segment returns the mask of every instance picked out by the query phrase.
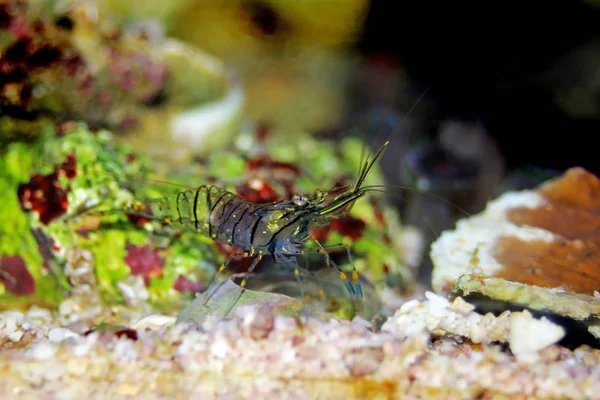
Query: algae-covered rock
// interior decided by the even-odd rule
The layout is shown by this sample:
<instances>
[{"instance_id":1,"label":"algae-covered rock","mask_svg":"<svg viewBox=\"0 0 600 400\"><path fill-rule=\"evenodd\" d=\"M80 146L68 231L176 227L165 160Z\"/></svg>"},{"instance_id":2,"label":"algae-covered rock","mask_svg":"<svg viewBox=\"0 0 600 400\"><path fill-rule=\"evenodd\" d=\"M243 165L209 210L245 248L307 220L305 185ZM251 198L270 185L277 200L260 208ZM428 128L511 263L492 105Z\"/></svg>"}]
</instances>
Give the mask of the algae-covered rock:
<instances>
[{"instance_id":1,"label":"algae-covered rock","mask_svg":"<svg viewBox=\"0 0 600 400\"><path fill-rule=\"evenodd\" d=\"M600 312L598 296L600 281L599 235L600 219L600 179L582 168L571 168L559 177L548 181L534 190L506 193L489 204L481 214L459 221L456 230L446 232L432 245L431 255L435 265L433 280L434 289L444 293L454 292L463 295L479 295L488 307L524 307L580 323L579 326L596 336Z\"/></svg>"},{"instance_id":2,"label":"algae-covered rock","mask_svg":"<svg viewBox=\"0 0 600 400\"><path fill-rule=\"evenodd\" d=\"M69 123L61 126L59 132L49 129L31 143L11 143L1 158L7 197L6 227L14 227L12 236L26 238L13 241L2 241L4 302L51 300L54 305L70 300L65 309L79 308L68 296L96 293L86 297L96 307L114 302L149 310L147 306L175 310L190 294L204 291L209 280L225 257L236 251L234 247L177 227L177 218L157 224L150 223L134 211L131 205L138 201L169 197L173 199L181 187L150 180L152 167L149 161L127 147L110 141L112 136L108 131L90 132L84 124ZM317 141L308 134L298 134L295 146L274 133L259 141L254 132L244 132L238 139L235 149L216 151L188 171L176 170L167 177L198 185L212 182L240 195L246 201L267 202L290 198L294 192L309 192L353 179L357 169L361 143L356 139L348 139L338 143ZM364 278L363 286L369 315L376 316L382 307L375 289L390 286L400 291L411 289L413 264L409 246L414 231L400 224L395 213L382 198L373 197L357 203L348 216L312 233L326 249L333 245L330 255L345 271L351 271L353 263ZM336 273L332 269L319 278L326 288L325 296L329 302L328 311L337 315L352 316L354 312L346 307L351 302ZM326 269L325 259L317 254L299 265L317 271ZM252 257L230 262L226 273L247 269ZM20 270L32 276L18 281L31 284L26 287L16 287L12 283ZM376 167L365 183L379 183L381 179ZM340 243L347 245L353 256L351 260ZM317 249L316 243L309 241L308 246ZM40 288L38 293L28 286Z\"/></svg>"},{"instance_id":3,"label":"algae-covered rock","mask_svg":"<svg viewBox=\"0 0 600 400\"><path fill-rule=\"evenodd\" d=\"M33 143L11 143L0 158L4 203L2 210L5 223L0 227L2 264L0 281L5 292L1 299L6 306L15 302L39 302L50 302L56 305L80 283L88 286L91 293L97 289L109 303L127 300L127 276L137 276L141 278L150 303L166 306L188 288L199 285L203 272L210 271L202 265L217 253L206 239L185 234L168 249L161 250L147 230L132 224L123 210L123 204L129 203L137 196L144 196L143 192L134 192L124 177L128 173L147 177L148 167L145 160L125 147L111 144L109 132L92 133L83 125L71 124L72 130L60 135L49 129ZM84 264L92 264L91 278L83 279L81 275L86 269ZM105 215L92 214L98 207L114 211ZM19 277L31 275L35 283L23 288L30 280Z\"/></svg>"},{"instance_id":4,"label":"algae-covered rock","mask_svg":"<svg viewBox=\"0 0 600 400\"><path fill-rule=\"evenodd\" d=\"M148 154L146 143L161 141L163 152L173 152L177 144L184 144L190 151L208 151L211 147L223 145L236 131L244 101L243 93L240 86L220 61L196 48L114 22L104 14L100 20L95 4L75 1L55 2L0 1L3 19L0 29L0 144L37 135L40 129L58 122L73 120L84 121L91 127L109 129Z\"/></svg>"}]
</instances>

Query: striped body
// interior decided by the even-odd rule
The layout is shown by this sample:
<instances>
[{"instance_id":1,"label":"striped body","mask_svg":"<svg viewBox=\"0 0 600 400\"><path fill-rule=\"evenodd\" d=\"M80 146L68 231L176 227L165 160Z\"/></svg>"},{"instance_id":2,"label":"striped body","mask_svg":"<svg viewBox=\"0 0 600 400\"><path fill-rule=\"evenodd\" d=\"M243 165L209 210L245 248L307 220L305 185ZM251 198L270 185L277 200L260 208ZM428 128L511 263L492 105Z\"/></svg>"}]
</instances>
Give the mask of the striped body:
<instances>
[{"instance_id":1,"label":"striped body","mask_svg":"<svg viewBox=\"0 0 600 400\"><path fill-rule=\"evenodd\" d=\"M175 203L164 198L150 201L148 205L132 207L131 212L149 219L176 225L185 230L195 232L211 238L216 241L236 247L250 253L270 253L276 261L282 262L300 253L303 244L308 238L309 230L319 219L311 207L299 206L292 200L286 200L265 204L257 204L246 201L237 195L217 186L204 185L195 190L187 190L178 194Z\"/></svg>"}]
</instances>

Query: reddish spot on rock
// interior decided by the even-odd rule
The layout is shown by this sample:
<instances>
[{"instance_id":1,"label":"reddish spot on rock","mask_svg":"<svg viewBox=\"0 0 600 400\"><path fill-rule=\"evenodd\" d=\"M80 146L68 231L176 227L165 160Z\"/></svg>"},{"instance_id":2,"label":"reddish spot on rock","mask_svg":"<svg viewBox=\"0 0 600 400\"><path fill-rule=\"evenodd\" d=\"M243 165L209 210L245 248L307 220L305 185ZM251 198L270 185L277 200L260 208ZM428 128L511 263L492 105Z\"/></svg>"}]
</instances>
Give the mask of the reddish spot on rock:
<instances>
[{"instance_id":1,"label":"reddish spot on rock","mask_svg":"<svg viewBox=\"0 0 600 400\"><path fill-rule=\"evenodd\" d=\"M129 153L126 155L126 159L127 163L132 163L137 160L137 156L133 153Z\"/></svg>"},{"instance_id":2,"label":"reddish spot on rock","mask_svg":"<svg viewBox=\"0 0 600 400\"><path fill-rule=\"evenodd\" d=\"M239 257L234 257L231 261L227 267L228 271L235 273L247 272L247 271L254 260L255 260L256 256L241 256ZM218 242L214 242L214 244L217 248L220 253L227 257L234 254L242 254L244 253L243 249ZM267 258L263 258L257 265L255 269L255 273L259 271Z\"/></svg>"},{"instance_id":3,"label":"reddish spot on rock","mask_svg":"<svg viewBox=\"0 0 600 400\"><path fill-rule=\"evenodd\" d=\"M390 268L388 264L386 263L384 263L382 267L383 272L387 275L388 273L389 275L390 269Z\"/></svg>"},{"instance_id":4,"label":"reddish spot on rock","mask_svg":"<svg viewBox=\"0 0 600 400\"><path fill-rule=\"evenodd\" d=\"M131 213L126 213L125 215L132 224L140 226L143 226L149 223L151 221L147 217ZM146 212L150 212L149 210Z\"/></svg>"},{"instance_id":5,"label":"reddish spot on rock","mask_svg":"<svg viewBox=\"0 0 600 400\"><path fill-rule=\"evenodd\" d=\"M57 132L59 136L63 136L67 134L76 130L76 125L74 121L66 121L68 122L61 123L57 128Z\"/></svg>"},{"instance_id":6,"label":"reddish spot on rock","mask_svg":"<svg viewBox=\"0 0 600 400\"><path fill-rule=\"evenodd\" d=\"M132 274L142 276L144 280L145 285L149 286L150 282L150 278L158 278L162 277L164 264L164 260L159 256L157 251L151 249L148 244L140 247L128 243L126 246L127 254L124 259L124 260L129 267Z\"/></svg>"},{"instance_id":7,"label":"reddish spot on rock","mask_svg":"<svg viewBox=\"0 0 600 400\"><path fill-rule=\"evenodd\" d=\"M353 240L357 240L362 236L364 229L366 225L364 221L360 219L351 216L347 216L342 218L331 221L330 226L341 234Z\"/></svg>"},{"instance_id":8,"label":"reddish spot on rock","mask_svg":"<svg viewBox=\"0 0 600 400\"><path fill-rule=\"evenodd\" d=\"M366 223L362 220L351 216L347 216L339 219L333 220L326 226L315 228L311 231L311 237L318 241L325 241L328 237L332 229L344 236L348 237L353 240L357 240L361 237L366 226Z\"/></svg>"},{"instance_id":9,"label":"reddish spot on rock","mask_svg":"<svg viewBox=\"0 0 600 400\"><path fill-rule=\"evenodd\" d=\"M16 296L22 296L31 294L35 292L35 283L34 279L28 270L24 261L20 256L3 256L0 260L0 281L8 292Z\"/></svg>"},{"instance_id":10,"label":"reddish spot on rock","mask_svg":"<svg viewBox=\"0 0 600 400\"><path fill-rule=\"evenodd\" d=\"M258 178L252 178L244 184L239 186L236 188L238 195L247 201L255 203L268 203L281 200L279 195L265 180Z\"/></svg>"},{"instance_id":11,"label":"reddish spot on rock","mask_svg":"<svg viewBox=\"0 0 600 400\"><path fill-rule=\"evenodd\" d=\"M330 230L331 229L329 225L326 226L312 229L311 232L311 237L315 240L320 241L324 241L328 238Z\"/></svg>"},{"instance_id":12,"label":"reddish spot on rock","mask_svg":"<svg viewBox=\"0 0 600 400\"><path fill-rule=\"evenodd\" d=\"M45 176L37 174L33 176L27 184L21 184L18 189L18 196L22 209L26 211L32 211L37 213L41 222L46 225L66 212L68 207L67 192L59 185L57 173L55 172Z\"/></svg>"},{"instance_id":13,"label":"reddish spot on rock","mask_svg":"<svg viewBox=\"0 0 600 400\"><path fill-rule=\"evenodd\" d=\"M272 134L272 129L270 125L264 122L260 124L259 125L257 129L256 134L258 142L263 143L267 141L268 139Z\"/></svg>"},{"instance_id":14,"label":"reddish spot on rock","mask_svg":"<svg viewBox=\"0 0 600 400\"><path fill-rule=\"evenodd\" d=\"M120 337L125 337L131 340L137 341L138 337L137 331L129 328L125 328L127 329L118 330L114 332L115 336Z\"/></svg>"},{"instance_id":15,"label":"reddish spot on rock","mask_svg":"<svg viewBox=\"0 0 600 400\"><path fill-rule=\"evenodd\" d=\"M86 331L81 335L88 336L95 332L99 332L100 335L107 338L113 335L119 337L125 337L129 339L134 341L138 339L138 335L136 330L129 328L125 327L121 329L121 326L108 326L102 325Z\"/></svg>"},{"instance_id":16,"label":"reddish spot on rock","mask_svg":"<svg viewBox=\"0 0 600 400\"><path fill-rule=\"evenodd\" d=\"M72 154L67 155L67 156L61 167L60 171L69 179L74 179L77 175L77 166L74 154L70 153Z\"/></svg>"},{"instance_id":17,"label":"reddish spot on rock","mask_svg":"<svg viewBox=\"0 0 600 400\"><path fill-rule=\"evenodd\" d=\"M70 180L76 176L76 162L73 154L69 154L66 158L62 165L56 168L54 172L44 176L39 174L33 176L28 183L19 185L17 194L23 210L36 212L39 216L41 222L46 225L66 212L68 208L67 194L70 188L63 188L59 183L58 178L60 174L65 174Z\"/></svg>"},{"instance_id":18,"label":"reddish spot on rock","mask_svg":"<svg viewBox=\"0 0 600 400\"><path fill-rule=\"evenodd\" d=\"M281 172L286 172L297 177L300 173L300 169L295 165L291 163L277 161L273 160L270 156L266 155L261 155L247 161L247 164L250 171L252 171L263 168L275 170L279 170Z\"/></svg>"},{"instance_id":19,"label":"reddish spot on rock","mask_svg":"<svg viewBox=\"0 0 600 400\"><path fill-rule=\"evenodd\" d=\"M181 275L179 275L174 284L174 289L178 291L183 293L188 292L193 293L202 292L202 287L200 283L191 280Z\"/></svg>"},{"instance_id":20,"label":"reddish spot on rock","mask_svg":"<svg viewBox=\"0 0 600 400\"><path fill-rule=\"evenodd\" d=\"M244 257L236 259L234 258L227 267L229 271L236 274L248 272L251 265L255 260L257 256L247 256L249 257ZM264 264L268 261L268 257L263 257L256 265L253 273L259 273L263 268Z\"/></svg>"}]
</instances>

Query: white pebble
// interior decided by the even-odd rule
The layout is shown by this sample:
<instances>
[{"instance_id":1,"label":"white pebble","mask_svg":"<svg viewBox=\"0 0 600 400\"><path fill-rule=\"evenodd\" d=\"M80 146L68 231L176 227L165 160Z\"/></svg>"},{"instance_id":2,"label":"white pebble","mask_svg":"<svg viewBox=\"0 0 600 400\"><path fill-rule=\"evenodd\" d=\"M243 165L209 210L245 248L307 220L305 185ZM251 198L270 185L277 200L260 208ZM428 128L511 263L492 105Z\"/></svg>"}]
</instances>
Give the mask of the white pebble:
<instances>
[{"instance_id":1,"label":"white pebble","mask_svg":"<svg viewBox=\"0 0 600 400\"><path fill-rule=\"evenodd\" d=\"M216 357L221 358L225 357L228 353L230 349L230 345L229 344L224 338L220 337L216 339L215 340L211 347L211 351L212 355Z\"/></svg>"},{"instance_id":2,"label":"white pebble","mask_svg":"<svg viewBox=\"0 0 600 400\"><path fill-rule=\"evenodd\" d=\"M7 320L12 320L15 324L20 325L24 322L24 315L22 312L16 311L8 311L3 313L3 317Z\"/></svg>"},{"instance_id":3,"label":"white pebble","mask_svg":"<svg viewBox=\"0 0 600 400\"><path fill-rule=\"evenodd\" d=\"M56 346L48 342L37 342L39 343L32 344L28 352L30 357L39 360L45 360L54 357L57 351L58 350Z\"/></svg>"},{"instance_id":4,"label":"white pebble","mask_svg":"<svg viewBox=\"0 0 600 400\"><path fill-rule=\"evenodd\" d=\"M565 330L560 326L553 323L546 318L538 319L533 318L529 312L525 311L520 313L514 313L511 315L509 339L509 344L512 352L515 354L539 351L548 346L557 342L563 338L565 334Z\"/></svg>"},{"instance_id":5,"label":"white pebble","mask_svg":"<svg viewBox=\"0 0 600 400\"><path fill-rule=\"evenodd\" d=\"M418 300L414 299L403 303L398 312L401 313L407 313L417 307L421 304Z\"/></svg>"},{"instance_id":6,"label":"white pebble","mask_svg":"<svg viewBox=\"0 0 600 400\"><path fill-rule=\"evenodd\" d=\"M439 302L441 304L445 304L445 305L449 304L448 300L445 298L430 291L426 291L425 294L426 299L432 301L432 302L435 301Z\"/></svg>"},{"instance_id":7,"label":"white pebble","mask_svg":"<svg viewBox=\"0 0 600 400\"><path fill-rule=\"evenodd\" d=\"M8 334L8 339L12 341L13 342L19 342L23 336L24 334L24 332L19 330L14 332L9 335Z\"/></svg>"},{"instance_id":8,"label":"white pebble","mask_svg":"<svg viewBox=\"0 0 600 400\"><path fill-rule=\"evenodd\" d=\"M79 335L66 328L54 328L49 331L48 335L48 339L52 342L60 342L68 338L73 337L79 337Z\"/></svg>"},{"instance_id":9,"label":"white pebble","mask_svg":"<svg viewBox=\"0 0 600 400\"><path fill-rule=\"evenodd\" d=\"M154 314L143 317L136 322L131 325L131 328L135 330L142 329L157 329L174 324L176 322L176 318L170 316L158 314Z\"/></svg>"},{"instance_id":10,"label":"white pebble","mask_svg":"<svg viewBox=\"0 0 600 400\"><path fill-rule=\"evenodd\" d=\"M457 297L451 304L451 308L456 311L465 314L467 314L475 309L475 306L467 302L461 297Z\"/></svg>"},{"instance_id":11,"label":"white pebble","mask_svg":"<svg viewBox=\"0 0 600 400\"><path fill-rule=\"evenodd\" d=\"M40 308L36 306L33 306L27 313L27 319L29 320L33 320L37 319L42 320L44 324L45 323L47 324L51 322L52 320L52 316L49 310Z\"/></svg>"},{"instance_id":12,"label":"white pebble","mask_svg":"<svg viewBox=\"0 0 600 400\"><path fill-rule=\"evenodd\" d=\"M486 336L486 332L485 328L480 325L476 325L471 328L470 337L474 344L475 343L482 343Z\"/></svg>"},{"instance_id":13,"label":"white pebble","mask_svg":"<svg viewBox=\"0 0 600 400\"><path fill-rule=\"evenodd\" d=\"M17 328L17 326L14 320L9 318L5 320L5 326L3 330L3 333L7 336L8 336L15 332Z\"/></svg>"},{"instance_id":14,"label":"white pebble","mask_svg":"<svg viewBox=\"0 0 600 400\"><path fill-rule=\"evenodd\" d=\"M426 292L426 296L429 301L429 310L431 314L436 317L443 317L447 315L448 311L447 309L450 303L449 304L448 300L431 292Z\"/></svg>"}]
</instances>

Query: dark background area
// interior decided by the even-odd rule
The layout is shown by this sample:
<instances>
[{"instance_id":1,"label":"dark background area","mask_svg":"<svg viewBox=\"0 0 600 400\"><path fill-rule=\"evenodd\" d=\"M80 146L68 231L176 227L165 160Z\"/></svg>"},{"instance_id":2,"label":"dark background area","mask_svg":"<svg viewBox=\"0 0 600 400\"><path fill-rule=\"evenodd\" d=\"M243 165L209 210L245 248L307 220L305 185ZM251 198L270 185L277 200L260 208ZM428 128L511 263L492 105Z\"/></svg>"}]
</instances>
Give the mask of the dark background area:
<instances>
[{"instance_id":1,"label":"dark background area","mask_svg":"<svg viewBox=\"0 0 600 400\"><path fill-rule=\"evenodd\" d=\"M597 71L600 67L592 57L573 57L571 53L586 44L597 51L600 41L600 9L579 1L527 2L448 2L423 1L397 2L373 0L358 48L365 56L400 64L418 92L430 85L425 98L433 107L433 112L426 115L433 130L439 121L450 118L481 122L497 143L509 169L525 165L563 170L573 166L581 166L600 175L600 146L595 139L600 133L600 91L593 87L592 78L581 71ZM587 87L595 100L596 115L571 115L555 103L556 94L575 85Z\"/></svg>"}]
</instances>

